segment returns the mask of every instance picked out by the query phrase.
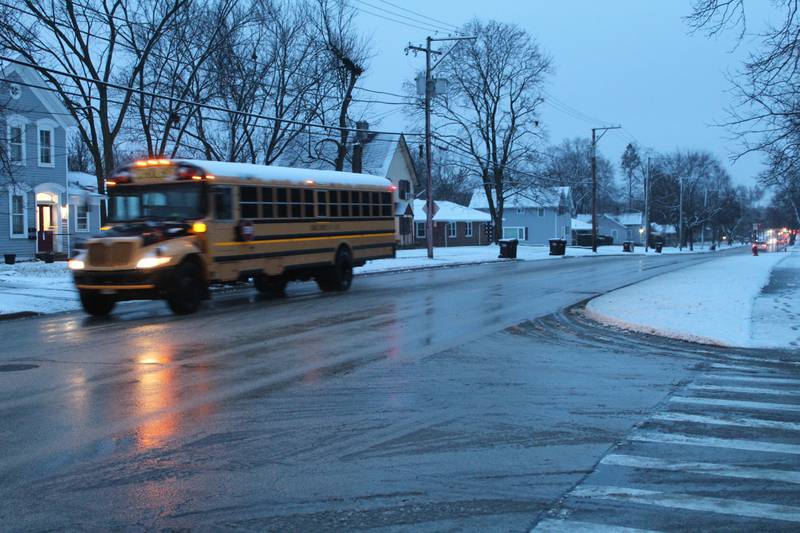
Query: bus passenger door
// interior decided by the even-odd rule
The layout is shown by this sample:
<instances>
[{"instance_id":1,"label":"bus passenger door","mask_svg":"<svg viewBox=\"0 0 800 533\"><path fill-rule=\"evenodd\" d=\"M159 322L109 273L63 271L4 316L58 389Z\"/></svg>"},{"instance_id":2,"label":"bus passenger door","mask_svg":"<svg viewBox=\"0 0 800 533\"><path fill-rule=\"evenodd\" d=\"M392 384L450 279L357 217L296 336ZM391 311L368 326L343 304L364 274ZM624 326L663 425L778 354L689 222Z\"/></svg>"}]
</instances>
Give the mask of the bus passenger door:
<instances>
[{"instance_id":1,"label":"bus passenger door","mask_svg":"<svg viewBox=\"0 0 800 533\"><path fill-rule=\"evenodd\" d=\"M235 241L235 228L236 224L233 206L233 186L212 186L211 191L211 216L213 220L208 229L207 240L210 247L209 251L212 267L216 272L217 277L227 277L224 272L219 272L219 268L225 264L215 264L212 259L217 256L235 253L235 248L219 246L220 243Z\"/></svg>"}]
</instances>

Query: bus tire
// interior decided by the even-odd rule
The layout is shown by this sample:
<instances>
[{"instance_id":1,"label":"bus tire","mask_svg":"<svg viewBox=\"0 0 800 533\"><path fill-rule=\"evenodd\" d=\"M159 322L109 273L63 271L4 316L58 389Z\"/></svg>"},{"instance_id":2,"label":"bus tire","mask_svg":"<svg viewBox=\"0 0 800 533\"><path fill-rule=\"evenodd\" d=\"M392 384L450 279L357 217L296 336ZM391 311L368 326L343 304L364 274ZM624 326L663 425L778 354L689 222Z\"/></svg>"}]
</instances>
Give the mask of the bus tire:
<instances>
[{"instance_id":1,"label":"bus tire","mask_svg":"<svg viewBox=\"0 0 800 533\"><path fill-rule=\"evenodd\" d=\"M284 277L278 276L269 276L265 274L260 274L255 276L254 277L254 285L259 292L272 297L281 297L285 295L285 290L288 282Z\"/></svg>"},{"instance_id":2,"label":"bus tire","mask_svg":"<svg viewBox=\"0 0 800 533\"><path fill-rule=\"evenodd\" d=\"M104 317L110 314L114 307L116 302L111 296L92 291L80 291L80 299L83 309L90 315L97 317Z\"/></svg>"},{"instance_id":3,"label":"bus tire","mask_svg":"<svg viewBox=\"0 0 800 533\"><path fill-rule=\"evenodd\" d=\"M315 278L320 289L325 292L342 292L348 290L352 284L353 272L353 261L351 253L347 248L341 247L337 252L334 264L323 271Z\"/></svg>"},{"instance_id":4,"label":"bus tire","mask_svg":"<svg viewBox=\"0 0 800 533\"><path fill-rule=\"evenodd\" d=\"M207 289L201 275L201 270L198 265L192 262L186 262L179 266L167 291L167 303L172 312L178 315L184 315L196 312L200 307L206 293Z\"/></svg>"}]
</instances>

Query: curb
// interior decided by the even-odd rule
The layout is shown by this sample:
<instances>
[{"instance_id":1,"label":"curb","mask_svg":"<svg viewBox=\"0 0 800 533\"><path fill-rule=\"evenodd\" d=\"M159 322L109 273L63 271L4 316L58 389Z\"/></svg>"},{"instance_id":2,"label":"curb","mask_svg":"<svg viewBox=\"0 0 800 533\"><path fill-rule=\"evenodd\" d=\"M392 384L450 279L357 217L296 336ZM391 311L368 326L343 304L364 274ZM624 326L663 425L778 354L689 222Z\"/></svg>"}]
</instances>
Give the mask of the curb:
<instances>
[{"instance_id":1,"label":"curb","mask_svg":"<svg viewBox=\"0 0 800 533\"><path fill-rule=\"evenodd\" d=\"M0 321L8 321L18 319L26 318L43 315L43 313L34 312L30 311L20 311L22 312L17 312L5 314L0 314Z\"/></svg>"}]
</instances>

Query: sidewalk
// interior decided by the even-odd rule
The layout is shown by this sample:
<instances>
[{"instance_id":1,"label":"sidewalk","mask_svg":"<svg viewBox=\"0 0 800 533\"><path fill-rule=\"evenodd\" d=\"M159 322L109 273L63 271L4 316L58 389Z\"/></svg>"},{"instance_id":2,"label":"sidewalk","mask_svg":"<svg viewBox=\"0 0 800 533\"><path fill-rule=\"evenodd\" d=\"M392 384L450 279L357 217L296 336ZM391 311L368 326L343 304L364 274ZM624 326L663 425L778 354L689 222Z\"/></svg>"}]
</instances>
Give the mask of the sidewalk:
<instances>
[{"instance_id":1,"label":"sidewalk","mask_svg":"<svg viewBox=\"0 0 800 533\"><path fill-rule=\"evenodd\" d=\"M38 313L45 314L77 309L80 307L77 293L74 288L71 275L64 262L48 264L41 262L20 262L14 265L0 264L0 317L16 313ZM435 259L428 259L426 249L398 250L396 258L371 261L364 266L355 269L356 275L447 267L503 261L507 260L498 258L499 246L493 245L463 247L435 248ZM548 246L519 246L518 259L523 261L562 260L564 256L550 256ZM599 247L597 256L620 255L644 255L644 248L638 247L633 254L623 254L621 246ZM595 256L589 248L567 247L566 257L590 257ZM682 251L666 248L663 253L703 253L709 250Z\"/></svg>"},{"instance_id":2,"label":"sidewalk","mask_svg":"<svg viewBox=\"0 0 800 533\"><path fill-rule=\"evenodd\" d=\"M800 346L800 305L797 301L800 296L800 248L796 247L785 253L763 253L757 257L746 255L723 258L653 278L596 298L587 305L586 314L596 320L620 328L674 338L726 346L792 348Z\"/></svg>"}]
</instances>

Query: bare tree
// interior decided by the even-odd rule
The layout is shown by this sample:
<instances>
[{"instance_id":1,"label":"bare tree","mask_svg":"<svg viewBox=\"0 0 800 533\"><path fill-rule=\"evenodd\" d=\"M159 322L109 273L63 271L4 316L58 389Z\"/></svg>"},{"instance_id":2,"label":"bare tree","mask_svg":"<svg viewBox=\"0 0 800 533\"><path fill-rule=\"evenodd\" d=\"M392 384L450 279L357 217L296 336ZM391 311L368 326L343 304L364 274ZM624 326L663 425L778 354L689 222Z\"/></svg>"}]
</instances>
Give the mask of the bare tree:
<instances>
[{"instance_id":1,"label":"bare tree","mask_svg":"<svg viewBox=\"0 0 800 533\"><path fill-rule=\"evenodd\" d=\"M543 137L538 128L538 109L543 100L540 93L546 76L551 72L551 60L527 32L515 25L494 21L484 22L474 20L463 27L463 34L477 36L476 40L459 43L440 66L441 75L450 82L448 93L442 98L436 100L432 112L434 117L437 136L444 139L465 156L465 163L474 175L479 176L487 196L497 238L501 238L504 201L512 190L528 187L530 183L519 183L529 175L524 168L534 145Z\"/></svg>"},{"instance_id":2,"label":"bare tree","mask_svg":"<svg viewBox=\"0 0 800 533\"><path fill-rule=\"evenodd\" d=\"M142 0L135 2L120 0L84 0L80 3L69 0L20 0L6 20L0 19L0 46L18 55L40 73L48 85L57 93L76 122L81 136L91 153L99 190L103 190L103 179L113 170L115 145L134 97L134 92L123 87L134 86L157 42L175 20L178 13L188 5L188 0ZM100 217L105 218L104 205Z\"/></svg>"},{"instance_id":3,"label":"bare tree","mask_svg":"<svg viewBox=\"0 0 800 533\"><path fill-rule=\"evenodd\" d=\"M739 105L730 109L730 117L726 125L742 139L742 148L738 156L751 152L765 152L769 158L770 170L761 176L761 183L786 191L800 186L800 175L795 167L800 153L800 0L773 0L773 6L783 14L780 22L759 35L760 48L749 56L739 75L732 80ZM745 35L747 21L745 0L696 0L688 20L690 25L711 35L730 29L738 29L740 41Z\"/></svg>"},{"instance_id":4,"label":"bare tree","mask_svg":"<svg viewBox=\"0 0 800 533\"><path fill-rule=\"evenodd\" d=\"M354 23L355 11L346 0L316 0L315 27L325 52L326 65L331 75L331 91L325 96L333 96L336 106L321 108L319 117L323 123L329 123L325 111L333 112L339 129L336 138L328 137L319 142L334 142L337 148L336 156L333 162L334 170L343 171L346 157L349 133L345 128L352 127L350 112L353 101L353 93L357 83L366 71L370 45L368 41L357 33Z\"/></svg>"},{"instance_id":5,"label":"bare tree","mask_svg":"<svg viewBox=\"0 0 800 533\"><path fill-rule=\"evenodd\" d=\"M564 139L561 144L549 148L541 159L540 174L538 181L540 186L567 186L571 188L572 199L577 213L590 213L592 196L591 159L591 140L587 138ZM617 206L618 192L614 182L614 169L610 161L598 152L597 157L598 207L600 212L607 211Z\"/></svg>"}]
</instances>

